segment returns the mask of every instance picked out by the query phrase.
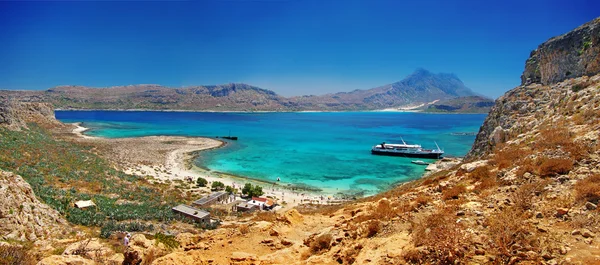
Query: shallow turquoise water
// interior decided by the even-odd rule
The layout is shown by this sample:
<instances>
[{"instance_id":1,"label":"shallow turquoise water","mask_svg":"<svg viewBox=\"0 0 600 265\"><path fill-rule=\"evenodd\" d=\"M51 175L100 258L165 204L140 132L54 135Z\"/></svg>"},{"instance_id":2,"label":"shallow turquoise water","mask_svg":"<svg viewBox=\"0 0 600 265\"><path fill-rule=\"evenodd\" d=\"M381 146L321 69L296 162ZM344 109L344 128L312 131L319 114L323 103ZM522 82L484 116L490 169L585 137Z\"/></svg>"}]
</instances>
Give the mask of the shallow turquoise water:
<instances>
[{"instance_id":1,"label":"shallow turquoise water","mask_svg":"<svg viewBox=\"0 0 600 265\"><path fill-rule=\"evenodd\" d=\"M385 112L288 113L211 113L189 112L154 112L144 111L134 112L104 111L56 111L56 117L65 122L84 122L84 126L92 129L86 134L111 138L155 135L214 136L234 135L239 137L239 141L231 141L226 147L202 153L195 162L200 166L216 171L263 180L273 181L280 177L283 184L304 184L318 187L330 192L361 191L368 195L390 188L396 183L410 180L420 177L424 171L424 166L410 164L411 158L376 156L370 154L370 147L383 141L390 143L399 142L402 136L407 143L417 143L426 148L435 148L434 140L445 151L447 156L463 156L468 152L476 136L452 135L453 132L477 132L486 115L470 114L461 115Z\"/></svg>"}]
</instances>

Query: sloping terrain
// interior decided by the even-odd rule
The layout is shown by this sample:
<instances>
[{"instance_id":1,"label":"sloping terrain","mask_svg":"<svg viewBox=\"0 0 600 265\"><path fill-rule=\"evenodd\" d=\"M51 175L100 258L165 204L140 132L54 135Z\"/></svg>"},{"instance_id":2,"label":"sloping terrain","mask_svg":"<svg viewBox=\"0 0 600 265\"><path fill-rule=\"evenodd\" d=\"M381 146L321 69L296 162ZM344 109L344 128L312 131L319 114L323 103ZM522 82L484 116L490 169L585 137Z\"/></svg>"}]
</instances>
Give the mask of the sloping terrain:
<instances>
[{"instance_id":1,"label":"sloping terrain","mask_svg":"<svg viewBox=\"0 0 600 265\"><path fill-rule=\"evenodd\" d=\"M80 86L62 86L49 89L45 91L0 91L0 97L14 98L20 101L43 102L51 103L55 108L64 109L128 109L185 110L226 111L285 111L320 110L324 111L347 110L373 110L417 105L433 101L465 96L476 95L461 82L454 74L434 74L420 68L402 81L377 88L317 96L305 96L286 98L271 91L244 84L229 84L213 86L198 86L182 88L170 88L158 85L135 85L104 88L92 88Z\"/></svg>"}]
</instances>

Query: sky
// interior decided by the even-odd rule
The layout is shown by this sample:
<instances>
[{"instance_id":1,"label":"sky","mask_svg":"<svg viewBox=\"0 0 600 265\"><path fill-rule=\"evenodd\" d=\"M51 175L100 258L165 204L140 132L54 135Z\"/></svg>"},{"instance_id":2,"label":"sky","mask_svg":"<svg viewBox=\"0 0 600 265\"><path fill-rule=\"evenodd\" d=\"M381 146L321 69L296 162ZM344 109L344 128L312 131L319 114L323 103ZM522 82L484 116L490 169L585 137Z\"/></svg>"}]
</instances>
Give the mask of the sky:
<instances>
[{"instance_id":1,"label":"sky","mask_svg":"<svg viewBox=\"0 0 600 265\"><path fill-rule=\"evenodd\" d=\"M576 0L563 1L545 0L536 1L518 0L417 1L289 0L214 0L199 1L57 2L16 2L0 1L0 89L39 90L61 85L78 85L101 87L135 84L157 84L174 87L231 83L245 83L274 91L285 96L320 94L371 88L399 81L419 67L433 72L454 73L470 88L478 93L495 98L519 84L525 61L533 49L550 38L567 32L600 15L600 1Z\"/></svg>"}]
</instances>

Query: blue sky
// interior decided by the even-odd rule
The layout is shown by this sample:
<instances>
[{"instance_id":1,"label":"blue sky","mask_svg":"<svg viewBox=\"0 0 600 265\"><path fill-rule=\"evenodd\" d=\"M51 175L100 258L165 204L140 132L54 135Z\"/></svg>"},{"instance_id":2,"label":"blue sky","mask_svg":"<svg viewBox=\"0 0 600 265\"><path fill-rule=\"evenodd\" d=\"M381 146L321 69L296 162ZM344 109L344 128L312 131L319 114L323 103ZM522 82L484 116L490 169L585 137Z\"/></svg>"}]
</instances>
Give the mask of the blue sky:
<instances>
[{"instance_id":1,"label":"blue sky","mask_svg":"<svg viewBox=\"0 0 600 265\"><path fill-rule=\"evenodd\" d=\"M75 84L98 87L134 84L159 84L174 87L242 82L272 90L286 96L335 92L370 88L399 81L419 67L435 72L455 73L467 86L484 95L497 97L520 83L520 75L530 51L551 37L562 34L600 15L600 4L595 1L576 0L564 1L545 0L541 1L361 1L341 0L337 1L217 0L194 2L0 2L0 89L46 89L54 86Z\"/></svg>"}]
</instances>

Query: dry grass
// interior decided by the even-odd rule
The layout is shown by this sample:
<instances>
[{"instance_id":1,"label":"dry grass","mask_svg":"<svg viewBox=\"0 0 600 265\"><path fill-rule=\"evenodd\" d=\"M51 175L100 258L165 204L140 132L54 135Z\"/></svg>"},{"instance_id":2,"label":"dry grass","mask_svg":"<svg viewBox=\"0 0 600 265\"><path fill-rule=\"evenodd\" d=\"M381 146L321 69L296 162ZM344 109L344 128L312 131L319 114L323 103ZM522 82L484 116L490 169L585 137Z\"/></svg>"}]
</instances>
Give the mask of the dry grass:
<instances>
[{"instance_id":1,"label":"dry grass","mask_svg":"<svg viewBox=\"0 0 600 265\"><path fill-rule=\"evenodd\" d=\"M432 264L455 264L464 262L463 258L467 252L467 248L470 244L470 238L460 223L456 223L456 216L453 209L446 208L442 208L431 214L415 220L411 223L412 237L412 241L416 247L422 246L427 248L428 252L424 253L420 253L417 257L417 263ZM407 253L404 258L415 263L415 253Z\"/></svg>"},{"instance_id":2,"label":"dry grass","mask_svg":"<svg viewBox=\"0 0 600 265\"><path fill-rule=\"evenodd\" d=\"M370 237L368 238L375 236L381 229L381 222L378 220L372 220L367 224L366 231L366 237Z\"/></svg>"},{"instance_id":3,"label":"dry grass","mask_svg":"<svg viewBox=\"0 0 600 265\"><path fill-rule=\"evenodd\" d=\"M29 254L25 248L21 246L11 245L0 245L0 264L13 265L31 265L36 264L35 259Z\"/></svg>"},{"instance_id":4,"label":"dry grass","mask_svg":"<svg viewBox=\"0 0 600 265\"><path fill-rule=\"evenodd\" d=\"M486 222L488 234L487 234L490 239L490 247L488 248L496 258L497 264L541 264L543 260L540 254L545 252L551 254L557 251L561 239L555 234L550 232L546 233L539 233L531 223L527 222L527 215L521 211L511 207L503 210L487 218ZM520 255L525 252L531 253L528 255Z\"/></svg>"},{"instance_id":5,"label":"dry grass","mask_svg":"<svg viewBox=\"0 0 600 265\"><path fill-rule=\"evenodd\" d=\"M249 226L245 224L243 224L239 226L239 230L242 235L245 235L249 233L250 231Z\"/></svg>"},{"instance_id":6,"label":"dry grass","mask_svg":"<svg viewBox=\"0 0 600 265\"><path fill-rule=\"evenodd\" d=\"M458 184L453 187L442 190L442 199L445 200L458 199L460 195L464 193L466 191L466 187L462 184Z\"/></svg>"},{"instance_id":7,"label":"dry grass","mask_svg":"<svg viewBox=\"0 0 600 265\"><path fill-rule=\"evenodd\" d=\"M273 212L261 211L259 212L257 212L252 219L254 221L260 221L275 222L277 219L277 214Z\"/></svg>"},{"instance_id":8,"label":"dry grass","mask_svg":"<svg viewBox=\"0 0 600 265\"><path fill-rule=\"evenodd\" d=\"M552 158L542 157L538 159L539 166L536 173L540 176L545 177L549 177L562 174L568 174L573 167L573 162L571 159L561 158Z\"/></svg>"},{"instance_id":9,"label":"dry grass","mask_svg":"<svg viewBox=\"0 0 600 265\"><path fill-rule=\"evenodd\" d=\"M496 166L499 170L512 167L514 166L516 162L521 161L525 157L531 153L529 150L518 150L519 147L512 146L508 146L504 144L498 144L495 149L493 158L491 161L492 164Z\"/></svg>"},{"instance_id":10,"label":"dry grass","mask_svg":"<svg viewBox=\"0 0 600 265\"><path fill-rule=\"evenodd\" d=\"M600 174L595 174L588 177L577 182L574 187L575 193L575 199L580 202L584 202L589 201L597 204L600 200Z\"/></svg>"},{"instance_id":11,"label":"dry grass","mask_svg":"<svg viewBox=\"0 0 600 265\"><path fill-rule=\"evenodd\" d=\"M552 181L548 180L538 180L533 182L524 184L517 189L512 196L512 201L514 202L515 210L517 210L521 213L533 209L533 204L536 199L541 196L545 186L546 186Z\"/></svg>"}]
</instances>

